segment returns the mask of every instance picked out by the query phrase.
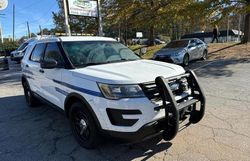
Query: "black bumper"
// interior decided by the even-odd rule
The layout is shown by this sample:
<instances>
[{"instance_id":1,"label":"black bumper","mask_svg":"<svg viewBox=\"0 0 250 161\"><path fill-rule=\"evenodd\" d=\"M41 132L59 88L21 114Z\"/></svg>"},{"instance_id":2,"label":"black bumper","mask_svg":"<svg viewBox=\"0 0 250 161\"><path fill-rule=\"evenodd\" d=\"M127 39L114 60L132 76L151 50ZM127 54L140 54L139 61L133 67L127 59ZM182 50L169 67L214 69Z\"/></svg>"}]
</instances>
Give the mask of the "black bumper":
<instances>
[{"instance_id":1,"label":"black bumper","mask_svg":"<svg viewBox=\"0 0 250 161\"><path fill-rule=\"evenodd\" d=\"M196 76L194 72L192 71L188 71L187 73L182 76L177 76L180 77L184 77L187 79L189 86L191 90L191 95L192 99L186 100L182 102L178 103L176 102L175 97L171 90L168 82L179 78L172 78L168 79L168 80L162 77L157 77L155 81L161 98L163 103L163 107L165 108L165 126L163 134L163 138L167 141L173 139L177 134L179 130L180 116L180 111L185 112L184 116L185 115L190 115L190 119L189 119L191 123L197 123L203 118L205 111L205 103L206 101L204 93L200 86L200 85ZM196 107L196 105L199 101L200 105L199 111Z\"/></svg>"},{"instance_id":2,"label":"black bumper","mask_svg":"<svg viewBox=\"0 0 250 161\"><path fill-rule=\"evenodd\" d=\"M23 57L14 57L12 56L10 57L11 61L15 61L20 62L21 61Z\"/></svg>"},{"instance_id":3,"label":"black bumper","mask_svg":"<svg viewBox=\"0 0 250 161\"><path fill-rule=\"evenodd\" d=\"M108 130L103 131L103 133L104 135L112 138L115 139L119 140L119 142L128 142L132 143L139 142L161 135L163 133L164 125L164 119L156 121L155 121L151 123L145 125L137 131L135 132L125 132L107 131Z\"/></svg>"}]
</instances>

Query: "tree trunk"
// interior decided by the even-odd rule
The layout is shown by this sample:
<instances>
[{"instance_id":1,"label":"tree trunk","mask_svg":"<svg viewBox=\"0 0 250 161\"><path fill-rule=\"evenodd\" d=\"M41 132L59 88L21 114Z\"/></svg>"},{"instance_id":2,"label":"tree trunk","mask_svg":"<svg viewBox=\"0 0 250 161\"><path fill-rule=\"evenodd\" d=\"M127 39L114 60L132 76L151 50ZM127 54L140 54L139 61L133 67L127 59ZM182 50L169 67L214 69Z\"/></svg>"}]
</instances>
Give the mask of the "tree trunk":
<instances>
[{"instance_id":1,"label":"tree trunk","mask_svg":"<svg viewBox=\"0 0 250 161\"><path fill-rule=\"evenodd\" d=\"M244 35L242 41L242 43L245 43L250 42L250 13L248 12L245 17L244 31ZM246 0L246 6L249 7L250 5L250 0Z\"/></svg>"},{"instance_id":2,"label":"tree trunk","mask_svg":"<svg viewBox=\"0 0 250 161\"><path fill-rule=\"evenodd\" d=\"M242 40L242 43L245 43L250 42L250 13L248 13L247 15L246 13L245 19L244 32L244 36Z\"/></svg>"},{"instance_id":3,"label":"tree trunk","mask_svg":"<svg viewBox=\"0 0 250 161\"><path fill-rule=\"evenodd\" d=\"M154 38L154 27L153 23L150 27L149 32L149 38L148 45L150 46L154 46L155 45ZM153 9L154 6L154 2L155 1L151 0L150 5Z\"/></svg>"},{"instance_id":4,"label":"tree trunk","mask_svg":"<svg viewBox=\"0 0 250 161\"><path fill-rule=\"evenodd\" d=\"M151 46L155 45L154 40L154 26L152 26L154 25L150 26L149 35L149 41L148 45Z\"/></svg>"}]
</instances>

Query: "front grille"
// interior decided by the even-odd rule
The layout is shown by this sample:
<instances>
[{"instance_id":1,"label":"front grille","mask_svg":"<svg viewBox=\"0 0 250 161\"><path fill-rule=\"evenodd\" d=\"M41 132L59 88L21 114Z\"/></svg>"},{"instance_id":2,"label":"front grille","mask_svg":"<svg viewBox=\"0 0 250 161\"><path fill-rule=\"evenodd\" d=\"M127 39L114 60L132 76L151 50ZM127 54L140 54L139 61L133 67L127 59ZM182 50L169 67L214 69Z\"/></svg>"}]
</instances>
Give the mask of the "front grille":
<instances>
[{"instance_id":1,"label":"front grille","mask_svg":"<svg viewBox=\"0 0 250 161\"><path fill-rule=\"evenodd\" d=\"M140 86L142 89L144 93L148 99L153 101L157 101L161 99L159 93L159 92L155 83L156 82L147 82L149 83L144 83L140 84ZM177 79L169 81L169 85L175 97L176 96L180 95L184 92L185 88L183 88L183 82L182 84L181 79Z\"/></svg>"},{"instance_id":2,"label":"front grille","mask_svg":"<svg viewBox=\"0 0 250 161\"><path fill-rule=\"evenodd\" d=\"M156 57L155 60L160 61L171 63L173 63L173 60L169 57Z\"/></svg>"}]
</instances>

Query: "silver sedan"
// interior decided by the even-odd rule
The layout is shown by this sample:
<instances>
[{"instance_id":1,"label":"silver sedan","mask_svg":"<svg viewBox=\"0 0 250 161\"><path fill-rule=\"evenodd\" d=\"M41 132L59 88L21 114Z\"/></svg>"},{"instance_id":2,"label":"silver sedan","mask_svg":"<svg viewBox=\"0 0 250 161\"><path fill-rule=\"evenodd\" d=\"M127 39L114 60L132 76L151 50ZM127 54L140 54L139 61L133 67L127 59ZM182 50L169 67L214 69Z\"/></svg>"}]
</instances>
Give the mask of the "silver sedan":
<instances>
[{"instance_id":1,"label":"silver sedan","mask_svg":"<svg viewBox=\"0 0 250 161\"><path fill-rule=\"evenodd\" d=\"M183 64L181 65L187 66L191 60L199 59L203 59L205 60L207 59L208 49L207 44L202 41L199 39L193 38L195 39L185 39L181 40L173 41L168 44L160 50L154 54L153 59L155 60L167 62L178 64Z\"/></svg>"}]
</instances>

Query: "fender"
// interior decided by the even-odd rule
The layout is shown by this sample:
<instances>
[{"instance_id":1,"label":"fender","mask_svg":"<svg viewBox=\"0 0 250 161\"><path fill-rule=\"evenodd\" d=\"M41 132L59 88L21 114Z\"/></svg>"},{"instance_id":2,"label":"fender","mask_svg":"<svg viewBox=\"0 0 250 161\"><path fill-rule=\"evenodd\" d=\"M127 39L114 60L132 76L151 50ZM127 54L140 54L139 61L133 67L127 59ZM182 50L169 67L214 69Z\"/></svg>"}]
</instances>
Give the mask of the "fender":
<instances>
[{"instance_id":1,"label":"fender","mask_svg":"<svg viewBox=\"0 0 250 161\"><path fill-rule=\"evenodd\" d=\"M84 97L77 93L71 93L69 94L68 94L65 100L64 105L64 109L67 117L69 117L69 109L71 107L68 107L68 103L69 104L71 99L76 99L82 102L88 110L94 119L95 122L99 130L100 128L101 130L101 126L98 119L97 118L97 117L91 106L89 104Z\"/></svg>"}]
</instances>

